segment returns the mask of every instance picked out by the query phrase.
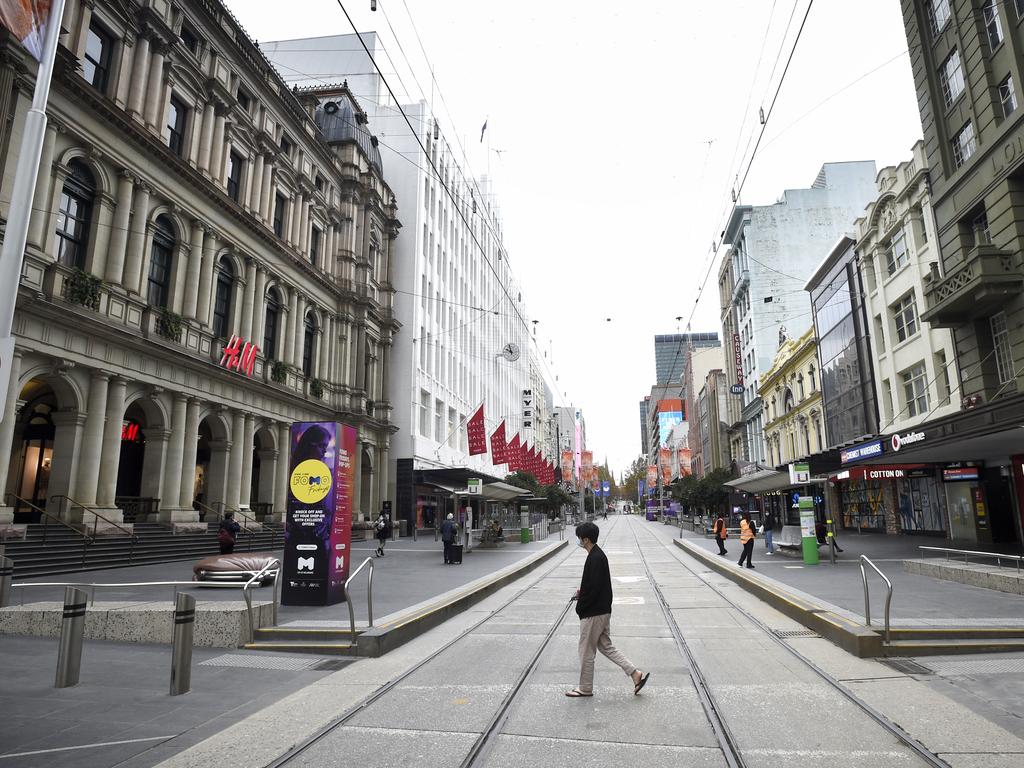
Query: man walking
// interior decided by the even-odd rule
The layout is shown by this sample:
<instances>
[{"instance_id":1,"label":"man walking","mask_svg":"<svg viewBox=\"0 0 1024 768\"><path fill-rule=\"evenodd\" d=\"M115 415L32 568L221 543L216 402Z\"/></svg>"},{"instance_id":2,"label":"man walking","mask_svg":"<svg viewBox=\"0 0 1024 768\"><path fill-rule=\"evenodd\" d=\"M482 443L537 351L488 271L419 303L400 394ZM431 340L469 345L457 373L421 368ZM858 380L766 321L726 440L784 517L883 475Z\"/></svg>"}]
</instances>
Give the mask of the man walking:
<instances>
[{"instance_id":1,"label":"man walking","mask_svg":"<svg viewBox=\"0 0 1024 768\"><path fill-rule=\"evenodd\" d=\"M634 685L634 695L638 694L648 680L650 673L643 673L612 645L609 632L612 601L612 587L608 561L604 553L597 545L599 534L599 527L590 521L576 526L577 545L585 548L588 554L584 567L580 587L576 593L576 613L581 618L579 648L581 667L579 686L565 693L569 698L593 697L594 660L598 650L621 668L631 679Z\"/></svg>"},{"instance_id":2,"label":"man walking","mask_svg":"<svg viewBox=\"0 0 1024 768\"><path fill-rule=\"evenodd\" d=\"M774 529L776 523L774 513L769 510L765 515L763 520L764 534L767 555L774 555L773 535Z\"/></svg>"},{"instance_id":3,"label":"man walking","mask_svg":"<svg viewBox=\"0 0 1024 768\"><path fill-rule=\"evenodd\" d=\"M449 564L452 559L452 546L455 542L457 527L453 520L453 514L449 513L446 518L441 527L441 538L443 543L444 555L444 563Z\"/></svg>"},{"instance_id":4,"label":"man walking","mask_svg":"<svg viewBox=\"0 0 1024 768\"><path fill-rule=\"evenodd\" d=\"M713 526L713 531L715 535L715 539L719 549L718 554L722 556L726 555L727 551L724 545L724 542L728 535L726 523L721 513L720 512Z\"/></svg>"}]
</instances>

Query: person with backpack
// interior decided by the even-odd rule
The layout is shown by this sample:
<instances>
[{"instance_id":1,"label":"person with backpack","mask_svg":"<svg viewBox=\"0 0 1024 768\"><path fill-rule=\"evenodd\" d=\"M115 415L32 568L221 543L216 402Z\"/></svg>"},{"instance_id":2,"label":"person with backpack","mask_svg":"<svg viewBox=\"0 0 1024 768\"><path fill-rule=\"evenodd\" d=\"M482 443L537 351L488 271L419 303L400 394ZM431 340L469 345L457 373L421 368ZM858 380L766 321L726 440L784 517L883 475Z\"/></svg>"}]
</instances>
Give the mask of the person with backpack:
<instances>
[{"instance_id":1,"label":"person with backpack","mask_svg":"<svg viewBox=\"0 0 1024 768\"><path fill-rule=\"evenodd\" d=\"M718 517L713 526L713 530L716 542L719 548L718 554L722 556L728 554L723 542L728 538L727 526L721 512Z\"/></svg>"},{"instance_id":2,"label":"person with backpack","mask_svg":"<svg viewBox=\"0 0 1024 768\"><path fill-rule=\"evenodd\" d=\"M740 535L740 541L743 546L743 550L738 564L742 567L746 560L746 568L754 569L751 560L756 532L755 524L752 522L749 511L744 511L740 523L741 532Z\"/></svg>"},{"instance_id":3,"label":"person with backpack","mask_svg":"<svg viewBox=\"0 0 1024 768\"><path fill-rule=\"evenodd\" d=\"M383 557L385 544L391 534L392 530L391 522L389 517L386 513L381 512L375 524L375 535L378 541L378 546L375 553L377 557Z\"/></svg>"},{"instance_id":4,"label":"person with backpack","mask_svg":"<svg viewBox=\"0 0 1024 768\"><path fill-rule=\"evenodd\" d=\"M221 554L232 554L235 546L237 536L241 529L239 524L233 518L233 513L229 511L224 513L224 518L219 525L218 534L218 542Z\"/></svg>"}]
</instances>

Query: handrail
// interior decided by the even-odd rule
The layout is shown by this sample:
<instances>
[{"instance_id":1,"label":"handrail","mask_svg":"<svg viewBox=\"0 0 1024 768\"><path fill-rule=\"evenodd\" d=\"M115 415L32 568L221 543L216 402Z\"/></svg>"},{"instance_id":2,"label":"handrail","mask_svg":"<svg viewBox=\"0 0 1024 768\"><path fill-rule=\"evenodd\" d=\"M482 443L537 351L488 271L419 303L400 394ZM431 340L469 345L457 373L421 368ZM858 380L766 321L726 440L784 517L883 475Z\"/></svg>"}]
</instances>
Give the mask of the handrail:
<instances>
[{"instance_id":1,"label":"handrail","mask_svg":"<svg viewBox=\"0 0 1024 768\"><path fill-rule=\"evenodd\" d=\"M212 514L215 520L218 516L218 512L210 506L196 500L193 500L193 504L200 506L200 511L204 513L204 517L205 519L205 515ZM212 521L204 519L205 520L203 521L208 523Z\"/></svg>"},{"instance_id":2,"label":"handrail","mask_svg":"<svg viewBox=\"0 0 1024 768\"><path fill-rule=\"evenodd\" d=\"M281 580L281 564L279 560L274 558L248 580L243 587L243 597L246 603L248 619L250 643L255 641L255 630L251 598L249 590L253 583L261 580L269 574L272 569L277 568L274 572L274 587L272 595L273 611L272 623L276 626L277 622L277 595Z\"/></svg>"},{"instance_id":3,"label":"handrail","mask_svg":"<svg viewBox=\"0 0 1024 768\"><path fill-rule=\"evenodd\" d=\"M871 626L870 606L869 595L869 586L866 572L864 566L866 564L870 566L885 582L888 588L886 598L884 620L885 620L884 631L885 642L890 642L890 611L893 588L892 582L885 575L866 555L860 555L860 568L863 582L865 605L865 614L866 626Z\"/></svg>"},{"instance_id":4,"label":"handrail","mask_svg":"<svg viewBox=\"0 0 1024 768\"><path fill-rule=\"evenodd\" d=\"M14 493L9 493L5 495L5 503L9 506L15 506L9 503L9 499L14 499L30 508L48 520L53 520L78 535L82 536L86 543L91 543L92 539L87 532L74 527L58 516L51 513ZM47 527L44 522L44 529L43 544L46 540L46 531Z\"/></svg>"},{"instance_id":5,"label":"handrail","mask_svg":"<svg viewBox=\"0 0 1024 768\"><path fill-rule=\"evenodd\" d=\"M51 496L51 501L54 499L63 499L75 506L94 515L94 524L93 539L96 535L96 528L98 520L102 520L106 523L122 531L133 538L135 537L134 531L108 518L101 514L92 507L77 501L69 496L64 494Z\"/></svg>"},{"instance_id":6,"label":"handrail","mask_svg":"<svg viewBox=\"0 0 1024 768\"><path fill-rule=\"evenodd\" d=\"M950 548L923 546L918 546L919 550L942 552L946 552L946 560L950 559L949 554L953 553L964 556L964 562L967 563L969 556L974 556L997 560L997 566L1001 567L1000 559L1004 559L1016 561L1016 571L1020 572L1024 557L1015 555L987 552L983 552Z\"/></svg>"},{"instance_id":7,"label":"handrail","mask_svg":"<svg viewBox=\"0 0 1024 768\"><path fill-rule=\"evenodd\" d=\"M183 581L156 581L154 582L128 582L106 583L74 582L23 582L12 584L12 588L47 587L76 587L87 588L91 590L90 604L94 604L96 588L148 587L153 586L173 586L175 597L179 588L221 588L236 589L245 587L239 583L213 582ZM24 593L22 595L20 604L24 605Z\"/></svg>"},{"instance_id":8,"label":"handrail","mask_svg":"<svg viewBox=\"0 0 1024 768\"><path fill-rule=\"evenodd\" d=\"M368 626L373 627L372 604L372 577L374 565L373 558L366 558L350 576L345 582L344 587L344 592L349 614L352 639L353 645L357 644L357 639L355 623L355 613L349 589L349 585L368 563L370 566L367 579L368 613Z\"/></svg>"}]
</instances>

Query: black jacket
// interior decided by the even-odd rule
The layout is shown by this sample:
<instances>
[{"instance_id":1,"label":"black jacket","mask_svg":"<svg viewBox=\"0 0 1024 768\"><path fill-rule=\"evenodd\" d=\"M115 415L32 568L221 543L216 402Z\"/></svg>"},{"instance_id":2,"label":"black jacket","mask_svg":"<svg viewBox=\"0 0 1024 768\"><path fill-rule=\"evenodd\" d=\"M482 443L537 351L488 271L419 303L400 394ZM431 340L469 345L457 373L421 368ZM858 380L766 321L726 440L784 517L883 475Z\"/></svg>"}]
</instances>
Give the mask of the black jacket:
<instances>
[{"instance_id":1,"label":"black jacket","mask_svg":"<svg viewBox=\"0 0 1024 768\"><path fill-rule=\"evenodd\" d=\"M446 519L442 524L441 529L441 540L447 543L451 543L455 538L456 530L456 526L454 522Z\"/></svg>"},{"instance_id":2,"label":"black jacket","mask_svg":"<svg viewBox=\"0 0 1024 768\"><path fill-rule=\"evenodd\" d=\"M582 619L611 613L612 601L612 589L609 565L606 556L599 546L595 545L589 553L584 566L576 609L577 616Z\"/></svg>"}]
</instances>

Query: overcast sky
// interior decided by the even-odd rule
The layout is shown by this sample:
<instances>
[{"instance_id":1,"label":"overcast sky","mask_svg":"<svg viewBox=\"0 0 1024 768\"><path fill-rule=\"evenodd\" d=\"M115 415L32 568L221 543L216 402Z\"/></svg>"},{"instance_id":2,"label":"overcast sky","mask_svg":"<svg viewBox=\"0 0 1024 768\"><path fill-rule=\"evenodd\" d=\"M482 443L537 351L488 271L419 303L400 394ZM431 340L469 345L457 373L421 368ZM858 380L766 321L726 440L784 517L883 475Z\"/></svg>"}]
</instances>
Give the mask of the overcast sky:
<instances>
[{"instance_id":1,"label":"overcast sky","mask_svg":"<svg viewBox=\"0 0 1024 768\"><path fill-rule=\"evenodd\" d=\"M551 349L560 404L582 405L596 461L608 458L616 474L640 453L638 403L654 382L653 335L687 330L721 332L715 271L698 302L698 288L728 210L730 187L746 165L762 106L766 113L809 0L721 0L717 2L566 0L527 2L464 0L379 0L374 14L368 0L347 0L345 5L360 31L377 31L390 57L380 68L418 94L410 68L451 136L459 136L467 148L472 173L495 176L507 245L543 349ZM786 188L809 187L823 162L871 159L881 168L907 159L921 129L898 0L815 0L742 195L744 203L773 203ZM226 0L245 28L258 41L352 33L337 0L290 0L285 4ZM478 142L486 118L489 142ZM415 31L421 36L430 63L422 55Z\"/></svg>"}]
</instances>

